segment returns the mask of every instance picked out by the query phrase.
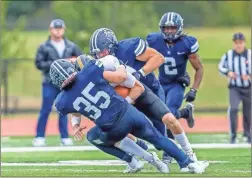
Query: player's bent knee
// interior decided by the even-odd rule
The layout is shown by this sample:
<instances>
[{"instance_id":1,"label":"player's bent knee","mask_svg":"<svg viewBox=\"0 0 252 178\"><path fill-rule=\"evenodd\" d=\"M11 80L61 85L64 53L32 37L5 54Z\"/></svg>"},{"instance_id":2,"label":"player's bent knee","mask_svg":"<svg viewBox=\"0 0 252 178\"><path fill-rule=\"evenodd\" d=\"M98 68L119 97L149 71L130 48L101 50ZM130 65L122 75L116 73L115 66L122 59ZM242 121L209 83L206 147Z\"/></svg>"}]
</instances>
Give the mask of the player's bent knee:
<instances>
[{"instance_id":1,"label":"player's bent knee","mask_svg":"<svg viewBox=\"0 0 252 178\"><path fill-rule=\"evenodd\" d=\"M172 113L167 113L162 119L163 123L164 123L168 126L172 127L176 124L177 120L176 119Z\"/></svg>"}]
</instances>

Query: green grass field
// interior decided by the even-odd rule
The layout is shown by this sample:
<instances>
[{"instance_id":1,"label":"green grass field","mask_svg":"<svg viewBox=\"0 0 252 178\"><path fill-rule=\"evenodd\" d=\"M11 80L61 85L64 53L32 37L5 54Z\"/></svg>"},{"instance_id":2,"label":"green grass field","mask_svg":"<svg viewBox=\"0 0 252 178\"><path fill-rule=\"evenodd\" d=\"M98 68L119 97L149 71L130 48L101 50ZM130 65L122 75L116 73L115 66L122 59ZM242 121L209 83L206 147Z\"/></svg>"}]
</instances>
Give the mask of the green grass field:
<instances>
[{"instance_id":1,"label":"green grass field","mask_svg":"<svg viewBox=\"0 0 252 178\"><path fill-rule=\"evenodd\" d=\"M217 69L218 61L222 54L232 47L232 43L231 39L234 32L240 31L244 33L248 39L250 39L250 28L240 27L234 28L197 28L185 29L189 34L197 37L199 41L200 45L200 53L205 70L204 74L204 78L202 84L198 93L197 99L195 103L196 107L226 107L228 102L227 81L225 77L220 75ZM20 99L20 106L33 106L33 103L40 103L41 87L41 76L40 72L36 69L34 65L34 60L30 61L22 62L15 71L10 68L9 89L11 96L18 96ZM31 58L35 57L36 50L39 45L40 44L47 39L48 34L45 30L41 32L24 32L20 34L22 37L27 39L27 43L28 55L27 57ZM189 72L193 75L193 71L189 63ZM251 47L250 40L248 41L248 47ZM89 52L87 48L85 48L85 52Z\"/></svg>"},{"instance_id":2,"label":"green grass field","mask_svg":"<svg viewBox=\"0 0 252 178\"><path fill-rule=\"evenodd\" d=\"M159 173L155 168L146 163L143 170L139 173L126 175L122 173L126 166L120 165L118 161L114 162L116 159L109 155L105 154L100 151L57 151L41 152L43 151L35 152L1 152L1 159L2 164L1 173L2 176L72 176L70 177L79 176L107 176L111 177L118 176L142 176L140 177L165 176L173 177L182 176L189 176L193 177L204 176L234 176L239 177L246 176L246 177L250 176L251 166L251 152L249 148L216 149L198 149L194 149L199 160L206 160L210 161L210 166L203 175L199 175L180 173L176 163L169 165L171 172L167 175ZM226 143L228 138L228 134L188 134L191 143ZM1 139L1 147L4 148L9 147L13 148L22 147L30 147L32 138L30 137L10 137ZM59 138L51 135L47 140L48 146L59 146ZM85 140L84 142L76 144L79 146L91 145ZM9 165L7 164L18 163L22 165ZM158 152L160 158L162 152Z\"/></svg>"},{"instance_id":3,"label":"green grass field","mask_svg":"<svg viewBox=\"0 0 252 178\"><path fill-rule=\"evenodd\" d=\"M2 176L72 176L105 176L103 177L112 176L139 176L143 177L146 176L150 177L157 176L167 176L171 177L176 176L193 176L191 177L200 176L237 176L241 177L244 176L249 177L251 165L250 164L250 153L249 149L207 149L197 150L198 159L203 160L210 160L210 166L203 175L188 174L184 173L180 173L177 165L173 164L169 166L171 171L168 175L162 174L158 172L155 168L151 166L146 163L144 168L141 172L134 174L122 174L122 172L125 168L125 166L110 165L98 166L89 165L89 166L84 165L78 166L79 165L67 166L2 166L1 173ZM107 155L97 151L87 151L83 152L47 152L25 153L18 153L2 154L2 162L9 162L22 163L26 162L33 163L58 163L59 161L82 160L89 160L90 164L96 160L115 160L112 156ZM219 163L211 163L211 161L224 161Z\"/></svg>"}]
</instances>

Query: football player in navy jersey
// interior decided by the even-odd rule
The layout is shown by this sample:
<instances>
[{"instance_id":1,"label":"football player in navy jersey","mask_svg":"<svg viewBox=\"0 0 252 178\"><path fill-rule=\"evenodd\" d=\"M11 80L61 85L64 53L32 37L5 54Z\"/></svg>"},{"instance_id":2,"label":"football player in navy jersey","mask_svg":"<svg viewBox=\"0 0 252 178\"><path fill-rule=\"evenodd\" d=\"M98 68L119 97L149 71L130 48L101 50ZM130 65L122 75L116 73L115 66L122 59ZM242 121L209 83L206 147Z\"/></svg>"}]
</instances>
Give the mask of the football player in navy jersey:
<instances>
[{"instance_id":1,"label":"football player in navy jersey","mask_svg":"<svg viewBox=\"0 0 252 178\"><path fill-rule=\"evenodd\" d=\"M181 105L183 100L184 96L185 87L190 85L190 79L186 70L187 61L189 60L192 66L195 70L194 82L189 92L185 96L186 102L193 102L196 97L197 90L201 82L203 75L203 68L198 54L199 46L197 39L195 37L187 35L183 32L183 19L178 13L170 12L163 15L160 21L159 25L161 32L154 33L150 33L147 37L147 42L150 47L155 49L165 57L165 62L159 68L159 80L165 92L166 103L169 108L175 115L179 114L177 112Z\"/></svg>"},{"instance_id":2,"label":"football player in navy jersey","mask_svg":"<svg viewBox=\"0 0 252 178\"><path fill-rule=\"evenodd\" d=\"M187 35L183 32L183 20L181 16L177 13L173 12L169 12L164 14L159 22L160 32L154 33L149 34L146 39L149 47L156 49L160 53L165 57L165 61L159 68L159 80L164 90L165 94L165 102L168 107L171 111L176 117L176 118L180 118L179 108L181 107L184 97L187 102L193 102L196 97L197 90L201 82L203 75L203 68L198 54L199 46L197 39L195 37ZM186 71L187 61L189 60L193 68L195 69L194 82L189 92L184 96L185 88L190 85L190 77ZM195 122L189 122L189 127L193 127ZM171 133L168 130L168 136L173 137Z\"/></svg>"},{"instance_id":3,"label":"football player in navy jersey","mask_svg":"<svg viewBox=\"0 0 252 178\"><path fill-rule=\"evenodd\" d=\"M120 83L125 81L127 75L123 66L113 72L111 71L105 71L101 62L92 60L78 73L75 70L74 66L67 60L61 59L54 62L51 66L50 71L50 75L53 84L59 87L62 91L57 97L55 106L60 114L78 113L94 121L99 131L99 137L98 141L109 147L116 145L120 146L124 138L130 133L151 143L167 152L176 159L181 168L188 167L189 170L194 173L203 173L210 163L206 162L194 162L171 141L159 133L148 120L145 115L140 112L130 105L127 101L117 94L113 88L109 83ZM73 124L77 131L75 136L82 138L81 128L78 122Z\"/></svg>"},{"instance_id":4,"label":"football player in navy jersey","mask_svg":"<svg viewBox=\"0 0 252 178\"><path fill-rule=\"evenodd\" d=\"M156 69L164 62L164 56L155 50L155 49L148 47L144 40L138 37L125 39L118 42L116 36L112 30L105 28L101 28L96 30L93 34L90 39L90 52L93 57L97 58L101 58L108 55L113 55L121 61L128 66L132 67L136 71L132 74L141 82L155 94L164 102L165 102L164 92L159 82L156 78L153 72ZM157 129L162 135L166 135L165 132L166 132L165 125L169 128L169 126L175 127L179 125L173 115L169 114L169 116L161 118L153 118L149 117ZM189 126L194 122L193 113L193 109L192 105L188 104L185 108L179 111L178 112L177 116L181 118L185 118ZM153 103L152 111L149 111L149 107L144 107L146 106L142 103L134 106L139 110L148 116L152 113L160 112L161 113L166 113L166 110L160 111L160 106ZM183 129L179 129L179 132L177 132L177 138L186 141L187 137L183 131ZM150 103L147 97L145 103ZM192 156L194 155L191 148L190 152ZM188 146L185 146L189 148L189 144L184 144ZM151 96L149 100L152 100Z\"/></svg>"}]
</instances>

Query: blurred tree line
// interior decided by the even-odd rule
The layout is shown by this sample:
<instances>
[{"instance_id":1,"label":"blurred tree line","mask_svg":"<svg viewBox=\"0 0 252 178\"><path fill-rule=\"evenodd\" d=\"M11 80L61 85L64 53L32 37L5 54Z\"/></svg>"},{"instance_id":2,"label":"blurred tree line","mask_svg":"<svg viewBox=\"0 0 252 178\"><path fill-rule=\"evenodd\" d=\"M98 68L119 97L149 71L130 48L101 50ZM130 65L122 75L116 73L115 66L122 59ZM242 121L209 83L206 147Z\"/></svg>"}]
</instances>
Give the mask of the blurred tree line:
<instances>
[{"instance_id":1,"label":"blurred tree line","mask_svg":"<svg viewBox=\"0 0 252 178\"><path fill-rule=\"evenodd\" d=\"M27 39L22 38L19 34L20 31L24 30L24 29L26 25L26 18L23 16L19 16L19 17L15 25L15 28L11 29L11 30L7 28L7 22L6 18L7 14L7 8L9 4L10 1L3 1L5 2L1 2L0 17L1 34L0 43L0 59L5 58L5 59L18 58L25 58L26 56L26 41Z\"/></svg>"},{"instance_id":2,"label":"blurred tree line","mask_svg":"<svg viewBox=\"0 0 252 178\"><path fill-rule=\"evenodd\" d=\"M147 1L143 2L139 1L119 1L114 4L126 4L131 7L129 11L125 13L125 17L131 17L131 11L134 10L135 6L142 6L137 15L145 14L147 19L154 15L157 15L159 19L162 15L162 14L168 11L174 11L180 13L185 19L186 24L190 26L246 26L250 24L250 18L251 14L250 7L250 1ZM27 15L28 17L34 15L38 10L43 9L47 11L51 11L51 6L58 3L62 4L60 9L56 10L65 12L69 14L67 11L71 11L69 8L69 4L80 4L82 8L90 12L96 9L102 10L108 8L108 5L110 5L114 3L110 1L93 1L73 2L75 1L68 2L60 1L56 2L51 0L45 1L38 0L34 1L11 1L7 10L7 17L11 19L17 18L21 15ZM113 6L109 6L109 7L112 12L116 17L120 10L120 5L117 7ZM151 14L146 14L149 12L144 8L148 5L153 10ZM102 15L108 16L104 13L100 14L90 14L90 17L99 17L99 15L104 16ZM92 10L87 8L95 8Z\"/></svg>"},{"instance_id":3,"label":"blurred tree line","mask_svg":"<svg viewBox=\"0 0 252 178\"><path fill-rule=\"evenodd\" d=\"M163 14L169 11L172 11L180 13L184 19L185 27L200 26L208 27L223 26L249 26L251 13L250 8L250 1L49 1L43 1L37 0L35 1L8 1L8 6L0 13L6 13L3 17L5 20L5 29L7 29L9 24L17 31L23 28L24 16L26 20L27 18L26 29L39 30L47 30L50 22L53 18L62 18L66 22L67 30L67 36L81 46L87 47L89 38L92 32L98 28L103 27L109 27L115 31L119 39L135 36L135 34L142 34L144 36L151 31L159 31L158 26L159 20ZM18 35L13 35L12 39L18 38Z\"/></svg>"}]
</instances>

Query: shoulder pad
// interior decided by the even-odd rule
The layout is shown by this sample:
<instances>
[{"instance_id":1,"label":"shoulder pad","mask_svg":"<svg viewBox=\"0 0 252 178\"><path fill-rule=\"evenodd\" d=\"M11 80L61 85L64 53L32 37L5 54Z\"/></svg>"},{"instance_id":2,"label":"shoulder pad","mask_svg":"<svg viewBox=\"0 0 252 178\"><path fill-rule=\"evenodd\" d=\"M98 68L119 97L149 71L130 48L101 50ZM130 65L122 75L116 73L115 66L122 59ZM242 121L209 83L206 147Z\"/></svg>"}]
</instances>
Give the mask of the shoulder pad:
<instances>
[{"instance_id":1,"label":"shoulder pad","mask_svg":"<svg viewBox=\"0 0 252 178\"><path fill-rule=\"evenodd\" d=\"M128 52L132 53L136 56L138 56L142 54L146 50L147 46L146 42L142 39L140 37L136 37L134 38L130 38L124 41L127 42L128 50L129 50Z\"/></svg>"},{"instance_id":2,"label":"shoulder pad","mask_svg":"<svg viewBox=\"0 0 252 178\"><path fill-rule=\"evenodd\" d=\"M147 35L146 40L147 43L149 47L152 47L153 43L157 42L155 41L161 39L162 39L162 37L161 33L157 32L153 33L151 33Z\"/></svg>"},{"instance_id":3,"label":"shoulder pad","mask_svg":"<svg viewBox=\"0 0 252 178\"><path fill-rule=\"evenodd\" d=\"M191 54L196 53L199 49L199 45L198 41L195 37L191 36L187 36L187 35L183 37L182 38L183 42L184 40L185 46L187 49L189 54Z\"/></svg>"}]
</instances>

